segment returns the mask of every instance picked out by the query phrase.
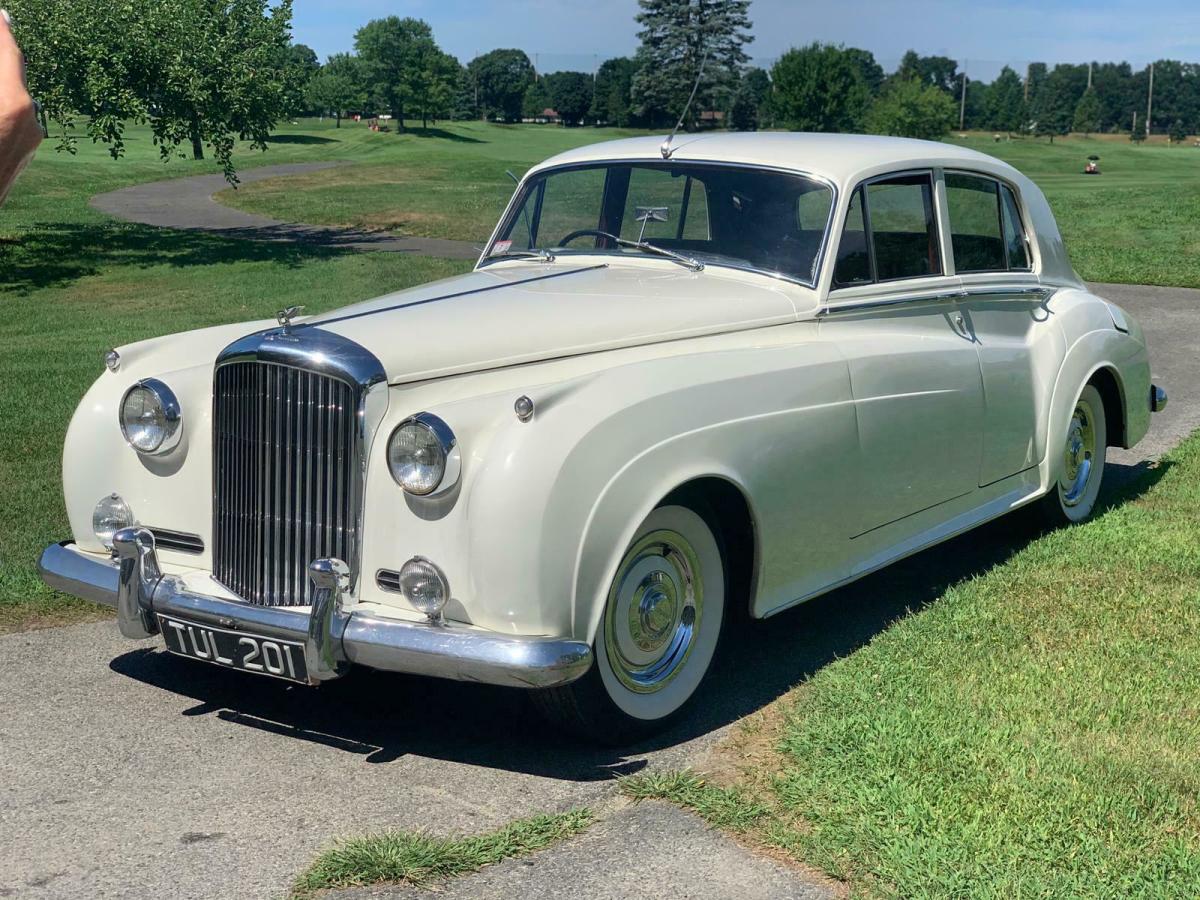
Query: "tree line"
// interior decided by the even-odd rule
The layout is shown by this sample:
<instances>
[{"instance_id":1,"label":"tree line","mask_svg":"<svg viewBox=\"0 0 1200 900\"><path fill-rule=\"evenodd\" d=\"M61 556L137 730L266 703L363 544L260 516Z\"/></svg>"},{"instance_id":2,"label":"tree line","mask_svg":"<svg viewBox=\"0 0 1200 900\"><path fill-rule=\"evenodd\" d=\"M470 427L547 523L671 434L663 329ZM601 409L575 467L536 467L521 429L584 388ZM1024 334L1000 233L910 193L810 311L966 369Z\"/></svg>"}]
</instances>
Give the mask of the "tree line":
<instances>
[{"instance_id":1,"label":"tree line","mask_svg":"<svg viewBox=\"0 0 1200 900\"><path fill-rule=\"evenodd\" d=\"M1200 65L1167 59L1136 72L1128 63L1030 64L1022 74L1006 66L991 83L970 80L949 57L906 53L897 70L887 74L868 50L819 43L793 48L766 70L749 65L750 0L639 0L637 53L604 61L595 72L561 71L542 75L521 49L494 49L463 64L438 46L428 22L393 16L370 21L356 32L353 52L334 54L322 65L311 48L291 42L292 0L27 0L6 0L18 23L18 37L27 55L30 90L42 105L45 125L56 124L62 148L73 149L78 119L87 135L120 156L126 122L148 122L163 157L183 151L202 159L207 146L235 182L232 154L237 139L263 149L279 119L308 113L390 115L397 129L448 119L485 119L502 122L541 119L549 109L566 125L596 124L667 129L685 112L682 127L868 132L938 139L955 127L1049 136L1078 132L1166 132L1177 140L1200 131ZM1145 113L1153 78L1153 103L1148 121Z\"/></svg>"}]
</instances>

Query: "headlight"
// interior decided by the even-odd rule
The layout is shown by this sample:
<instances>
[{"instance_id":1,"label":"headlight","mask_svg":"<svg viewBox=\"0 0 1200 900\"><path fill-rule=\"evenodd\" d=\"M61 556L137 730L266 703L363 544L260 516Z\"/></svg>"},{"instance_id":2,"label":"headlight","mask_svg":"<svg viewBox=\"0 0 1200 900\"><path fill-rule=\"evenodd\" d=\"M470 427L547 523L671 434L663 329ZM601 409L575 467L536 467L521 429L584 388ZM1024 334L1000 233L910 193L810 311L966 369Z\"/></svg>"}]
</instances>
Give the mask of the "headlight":
<instances>
[{"instance_id":1,"label":"headlight","mask_svg":"<svg viewBox=\"0 0 1200 900\"><path fill-rule=\"evenodd\" d=\"M447 580L441 570L433 563L422 557L413 557L401 567L399 580L401 591L407 600L418 610L432 619L438 619L449 599L449 589Z\"/></svg>"},{"instance_id":2,"label":"headlight","mask_svg":"<svg viewBox=\"0 0 1200 900\"><path fill-rule=\"evenodd\" d=\"M120 421L122 432L127 442L139 452L150 454L167 452L177 444L182 434L182 418L180 406L173 392L163 383L156 379L144 379L129 389L121 400Z\"/></svg>"},{"instance_id":3,"label":"headlight","mask_svg":"<svg viewBox=\"0 0 1200 900\"><path fill-rule=\"evenodd\" d=\"M94 533L105 548L111 550L113 546L113 537L117 531L135 524L134 517L129 506L121 497L114 493L101 499L94 509L92 521Z\"/></svg>"},{"instance_id":4,"label":"headlight","mask_svg":"<svg viewBox=\"0 0 1200 900\"><path fill-rule=\"evenodd\" d=\"M461 469L461 457L454 434L442 419L427 413L421 413L400 424L392 433L387 448L389 468L394 479L408 493L419 496L426 496L450 489L457 483Z\"/></svg>"}]
</instances>

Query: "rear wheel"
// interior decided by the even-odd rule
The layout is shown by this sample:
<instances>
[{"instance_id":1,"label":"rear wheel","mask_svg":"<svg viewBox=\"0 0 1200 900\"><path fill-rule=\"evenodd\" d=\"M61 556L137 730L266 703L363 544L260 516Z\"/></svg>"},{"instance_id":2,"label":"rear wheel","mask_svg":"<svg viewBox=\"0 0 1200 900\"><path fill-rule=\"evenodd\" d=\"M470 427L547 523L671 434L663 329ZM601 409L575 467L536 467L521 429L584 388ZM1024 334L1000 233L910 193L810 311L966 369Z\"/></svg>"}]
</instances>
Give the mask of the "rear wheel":
<instances>
[{"instance_id":1,"label":"rear wheel","mask_svg":"<svg viewBox=\"0 0 1200 900\"><path fill-rule=\"evenodd\" d=\"M1076 403L1065 434L1058 445L1062 460L1059 478L1048 494L1041 501L1042 514L1049 524L1056 526L1084 521L1091 516L1098 497L1103 477L1106 457L1107 425L1104 405L1101 395L1094 385L1089 384L1084 387Z\"/></svg>"},{"instance_id":2,"label":"rear wheel","mask_svg":"<svg viewBox=\"0 0 1200 900\"><path fill-rule=\"evenodd\" d=\"M570 684L536 693L535 702L553 721L584 737L604 743L624 743L660 730L676 718L696 693L712 661L723 626L727 570L709 512L674 504L657 507L643 522L621 560L611 584L595 640L595 663L586 675Z\"/></svg>"}]
</instances>

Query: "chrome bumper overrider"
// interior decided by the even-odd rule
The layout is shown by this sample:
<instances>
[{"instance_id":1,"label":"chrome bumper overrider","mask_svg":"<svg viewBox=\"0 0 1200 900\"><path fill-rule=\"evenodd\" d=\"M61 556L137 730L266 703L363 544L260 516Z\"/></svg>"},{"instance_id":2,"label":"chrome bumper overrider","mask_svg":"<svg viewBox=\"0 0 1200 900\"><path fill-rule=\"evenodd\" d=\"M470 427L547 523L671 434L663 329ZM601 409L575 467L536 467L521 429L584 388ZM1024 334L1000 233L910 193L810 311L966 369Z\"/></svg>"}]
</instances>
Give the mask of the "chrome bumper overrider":
<instances>
[{"instance_id":1,"label":"chrome bumper overrider","mask_svg":"<svg viewBox=\"0 0 1200 900\"><path fill-rule=\"evenodd\" d=\"M1150 390L1149 406L1152 412L1159 412L1166 408L1168 401L1166 389L1158 385L1152 384Z\"/></svg>"},{"instance_id":2,"label":"chrome bumper overrider","mask_svg":"<svg viewBox=\"0 0 1200 900\"><path fill-rule=\"evenodd\" d=\"M411 622L342 609L342 597L349 584L348 568L339 560L316 559L310 567L310 576L317 589L309 613L283 607L256 606L188 590L177 576L161 574L151 533L143 527L123 529L114 538L117 561L96 560L57 543L46 548L38 562L42 580L57 590L117 608L120 631L128 638L145 638L159 632L157 613L203 625L302 643L310 681L327 680L341 675L349 664L428 676L517 687L536 688L565 684L585 674L592 662L591 648L583 642L557 638L509 636L461 625Z\"/></svg>"}]
</instances>

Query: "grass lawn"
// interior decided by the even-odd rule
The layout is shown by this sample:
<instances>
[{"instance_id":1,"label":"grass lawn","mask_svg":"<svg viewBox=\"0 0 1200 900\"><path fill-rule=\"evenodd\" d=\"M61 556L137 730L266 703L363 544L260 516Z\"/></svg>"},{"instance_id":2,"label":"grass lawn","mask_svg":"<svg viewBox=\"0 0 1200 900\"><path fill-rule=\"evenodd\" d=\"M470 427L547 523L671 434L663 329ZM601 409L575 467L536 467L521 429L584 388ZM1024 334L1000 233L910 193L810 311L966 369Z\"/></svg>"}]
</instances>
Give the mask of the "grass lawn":
<instances>
[{"instance_id":1,"label":"grass lawn","mask_svg":"<svg viewBox=\"0 0 1200 900\"><path fill-rule=\"evenodd\" d=\"M571 146L637 133L535 126L491 126L478 123L453 123L435 131L436 137L370 133L364 125L305 122L302 131L286 132L280 138L314 142L285 145L292 154L305 147L307 159L343 159L356 165L294 177L266 180L218 195L222 203L284 220L385 229L412 235L483 241L493 227L497 211L512 192L512 183L503 173L505 167L520 175L529 165ZM957 142L1008 161L1037 182L1051 202L1076 268L1087 280L1200 287L1200 150L1189 146L1147 145L1100 138L994 142L990 136L972 135ZM1087 155L1099 154L1103 176L1089 177L1081 174Z\"/></svg>"},{"instance_id":2,"label":"grass lawn","mask_svg":"<svg viewBox=\"0 0 1200 900\"><path fill-rule=\"evenodd\" d=\"M0 311L0 414L6 424L0 440L0 612L0 631L103 614L99 607L50 591L35 574L36 557L47 543L69 536L61 492L60 459L65 428L84 390L101 371L106 348L161 334L237 320L264 318L301 298L312 312L465 270L470 264L397 254L362 254L233 240L118 223L88 208L87 199L96 192L159 178L218 171L212 163L160 162L144 129L131 129L128 159L113 162L101 148L83 145L75 158L44 147L0 211ZM245 162L275 162L295 159L297 145L283 143L266 155L245 157Z\"/></svg>"},{"instance_id":3,"label":"grass lawn","mask_svg":"<svg viewBox=\"0 0 1200 900\"><path fill-rule=\"evenodd\" d=\"M625 787L633 797L665 797L695 809L715 824L740 831L843 880L862 896L933 897L1194 897L1200 894L1200 628L1200 436L1194 436L1093 522L1042 536L985 575L952 587L933 604L886 629L871 644L820 671L768 709L761 732L740 734L726 754L737 774L715 785L691 773L635 777Z\"/></svg>"},{"instance_id":4,"label":"grass lawn","mask_svg":"<svg viewBox=\"0 0 1200 900\"><path fill-rule=\"evenodd\" d=\"M1176 451L1153 487L1087 525L1045 535L987 574L949 589L937 602L888 629L867 647L824 669L773 707L755 765L721 788L685 773L627 782L634 796L667 796L834 875L870 896L1194 896L1200 893L1200 574L1200 441L1198 436ZM102 149L84 144L75 158L43 149L0 214L0 415L5 423L0 454L0 630L94 615L94 608L46 590L33 569L42 546L67 535L58 462L67 421L109 347L151 336L240 319L263 318L300 297L313 312L464 270L464 262L246 242L116 223L86 206L90 194L148 180L217 171L212 162L159 161L145 129L132 128L127 159L113 162ZM238 192L232 202L279 217L383 227L451 238L483 239L511 190L502 169L518 171L561 148L618 134L596 130L454 125L428 137L307 125L283 130L266 155L241 155L241 165L338 158L354 164L287 184L262 182ZM1200 286L1200 152L1188 148L1134 147L1111 142L1003 143L973 137L968 143L1009 159L1045 186L1082 275L1092 279ZM391 878L423 879L522 851L534 837L571 828L551 820L470 843L394 835L344 846L321 860L301 885L316 888L373 867ZM1102 156L1100 179L1076 175L1089 151Z\"/></svg>"},{"instance_id":5,"label":"grass lawn","mask_svg":"<svg viewBox=\"0 0 1200 900\"><path fill-rule=\"evenodd\" d=\"M114 162L103 147L81 142L76 156L55 152L51 142L42 148L0 212L0 347L0 413L7 425L0 440L0 518L0 631L106 614L102 609L48 590L35 572L36 558L46 544L69 535L61 494L60 456L67 423L82 394L101 370L106 349L148 337L231 321L271 317L277 309L300 301L315 312L467 270L470 263L396 254L368 253L251 242L119 223L86 205L93 194L141 182L219 171L214 163L177 159L162 163L145 127L127 131L127 156ZM315 124L316 129L283 129L264 154L246 150L237 157L240 167L336 157L361 164L345 171L377 171L379 161L411 157L447 172L456 154L464 157L457 187L476 194L475 220L482 240L506 202L504 167L520 170L560 148L621 133L546 128L528 130L471 124L437 136L405 137Z\"/></svg>"},{"instance_id":6,"label":"grass lawn","mask_svg":"<svg viewBox=\"0 0 1200 900\"><path fill-rule=\"evenodd\" d=\"M1007 161L1036 182L1046 194L1065 239L1074 266L1085 279L1093 281L1200 287L1200 149L1188 145L1170 146L1161 143L1139 147L1126 140L1072 138L1053 142L1022 140L996 143L989 137L972 137L958 142ZM1088 154L1100 155L1101 176L1080 175Z\"/></svg>"},{"instance_id":7,"label":"grass lawn","mask_svg":"<svg viewBox=\"0 0 1200 900\"><path fill-rule=\"evenodd\" d=\"M505 170L520 176L535 163L564 150L584 144L642 133L616 129L568 129L550 126L503 126L475 122L446 124L425 134L415 130L403 134L370 132L363 124L346 122L338 129L331 122L306 121L298 128L280 133L279 138L305 141L288 147L305 147L307 160L335 159L353 164L289 178L269 179L219 193L218 200L229 205L282 220L389 230L405 234L481 242L486 240L515 187Z\"/></svg>"}]
</instances>

